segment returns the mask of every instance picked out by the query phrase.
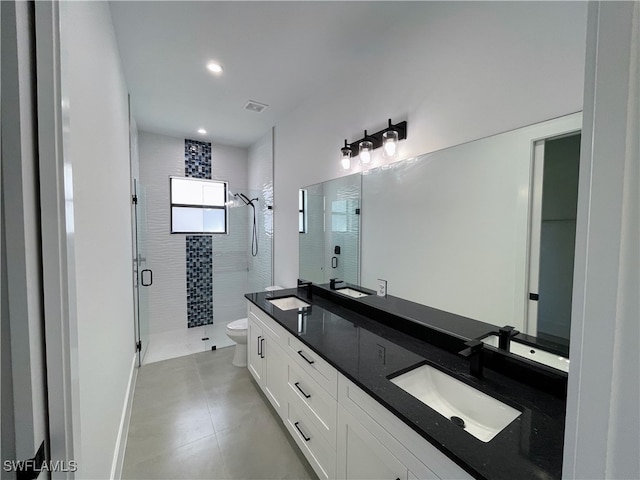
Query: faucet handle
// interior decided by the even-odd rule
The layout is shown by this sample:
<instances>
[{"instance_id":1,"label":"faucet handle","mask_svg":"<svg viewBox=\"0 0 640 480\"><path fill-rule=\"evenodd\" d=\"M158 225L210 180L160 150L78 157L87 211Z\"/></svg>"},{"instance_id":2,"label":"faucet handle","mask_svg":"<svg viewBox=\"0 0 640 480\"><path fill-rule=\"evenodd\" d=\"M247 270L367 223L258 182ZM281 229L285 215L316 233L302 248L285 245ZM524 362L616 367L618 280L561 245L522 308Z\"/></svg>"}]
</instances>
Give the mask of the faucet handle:
<instances>
[{"instance_id":1,"label":"faucet handle","mask_svg":"<svg viewBox=\"0 0 640 480\"><path fill-rule=\"evenodd\" d=\"M459 356L460 355L464 357L469 357L475 354L479 353L483 350L484 344L481 340L471 340L464 343L467 348L459 352Z\"/></svg>"},{"instance_id":2,"label":"faucet handle","mask_svg":"<svg viewBox=\"0 0 640 480\"><path fill-rule=\"evenodd\" d=\"M467 348L457 353L462 356L469 359L470 369L470 374L477 378L483 378L483 359L484 343L479 340L471 340L464 343Z\"/></svg>"},{"instance_id":3,"label":"faucet handle","mask_svg":"<svg viewBox=\"0 0 640 480\"><path fill-rule=\"evenodd\" d=\"M499 334L502 335L507 335L510 337L514 336L521 333L512 326L506 325L508 326L501 327L499 330Z\"/></svg>"}]
</instances>

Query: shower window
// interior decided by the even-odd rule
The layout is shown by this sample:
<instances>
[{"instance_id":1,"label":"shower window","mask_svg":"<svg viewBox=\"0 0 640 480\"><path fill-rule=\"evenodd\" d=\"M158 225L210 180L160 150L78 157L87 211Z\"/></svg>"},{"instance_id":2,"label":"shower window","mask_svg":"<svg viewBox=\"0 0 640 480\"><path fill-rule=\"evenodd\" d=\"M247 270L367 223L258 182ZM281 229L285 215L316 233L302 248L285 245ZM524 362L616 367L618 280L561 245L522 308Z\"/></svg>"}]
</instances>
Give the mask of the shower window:
<instances>
[{"instance_id":1,"label":"shower window","mask_svg":"<svg viewBox=\"0 0 640 480\"><path fill-rule=\"evenodd\" d=\"M228 234L228 207L227 202L228 182L178 177L170 177L171 219L171 233L194 234Z\"/></svg>"}]
</instances>

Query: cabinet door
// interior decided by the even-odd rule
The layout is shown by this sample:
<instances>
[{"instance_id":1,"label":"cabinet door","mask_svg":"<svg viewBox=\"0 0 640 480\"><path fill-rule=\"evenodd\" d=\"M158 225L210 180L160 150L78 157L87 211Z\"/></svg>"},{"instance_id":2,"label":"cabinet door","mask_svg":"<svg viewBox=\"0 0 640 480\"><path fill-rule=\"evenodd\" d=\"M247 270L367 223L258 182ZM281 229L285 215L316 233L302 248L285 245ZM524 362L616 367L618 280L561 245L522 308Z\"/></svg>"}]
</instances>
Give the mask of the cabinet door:
<instances>
[{"instance_id":1,"label":"cabinet door","mask_svg":"<svg viewBox=\"0 0 640 480\"><path fill-rule=\"evenodd\" d=\"M353 417L339 405L338 410L338 437L337 462L338 478L346 480L408 480L408 469L383 445Z\"/></svg>"},{"instance_id":2,"label":"cabinet door","mask_svg":"<svg viewBox=\"0 0 640 480\"><path fill-rule=\"evenodd\" d=\"M263 390L282 419L286 416L286 400L285 396L287 391L287 359L283 350L275 340L271 336L266 335L261 347L261 351L264 357L263 372Z\"/></svg>"},{"instance_id":3,"label":"cabinet door","mask_svg":"<svg viewBox=\"0 0 640 480\"><path fill-rule=\"evenodd\" d=\"M260 386L263 384L263 360L262 349L264 342L264 335L262 330L256 321L251 318L249 314L248 327L248 342L247 346L248 354L248 369Z\"/></svg>"}]
</instances>

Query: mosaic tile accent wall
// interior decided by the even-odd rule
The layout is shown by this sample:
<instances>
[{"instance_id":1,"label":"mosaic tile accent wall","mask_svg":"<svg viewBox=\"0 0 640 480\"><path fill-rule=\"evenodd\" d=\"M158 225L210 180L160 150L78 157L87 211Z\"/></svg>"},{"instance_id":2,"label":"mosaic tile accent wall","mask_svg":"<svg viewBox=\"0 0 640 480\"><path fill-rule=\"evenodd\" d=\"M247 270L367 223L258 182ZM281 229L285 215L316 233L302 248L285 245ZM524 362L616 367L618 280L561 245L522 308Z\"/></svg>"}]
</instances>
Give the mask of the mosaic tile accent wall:
<instances>
[{"instance_id":1,"label":"mosaic tile accent wall","mask_svg":"<svg viewBox=\"0 0 640 480\"><path fill-rule=\"evenodd\" d=\"M189 328L205 325L213 324L213 264L212 237L208 235L187 235L186 240L186 271L187 293L187 322ZM206 179L211 179L212 172L211 157L211 143L185 139L185 176Z\"/></svg>"},{"instance_id":2,"label":"mosaic tile accent wall","mask_svg":"<svg viewBox=\"0 0 640 480\"><path fill-rule=\"evenodd\" d=\"M211 149L211 143L195 141L186 139L185 142L185 176L195 178L210 179L212 178Z\"/></svg>"},{"instance_id":3,"label":"mosaic tile accent wall","mask_svg":"<svg viewBox=\"0 0 640 480\"><path fill-rule=\"evenodd\" d=\"M187 319L189 328L213 323L213 264L212 237L208 235L188 236L186 241L187 295Z\"/></svg>"}]
</instances>

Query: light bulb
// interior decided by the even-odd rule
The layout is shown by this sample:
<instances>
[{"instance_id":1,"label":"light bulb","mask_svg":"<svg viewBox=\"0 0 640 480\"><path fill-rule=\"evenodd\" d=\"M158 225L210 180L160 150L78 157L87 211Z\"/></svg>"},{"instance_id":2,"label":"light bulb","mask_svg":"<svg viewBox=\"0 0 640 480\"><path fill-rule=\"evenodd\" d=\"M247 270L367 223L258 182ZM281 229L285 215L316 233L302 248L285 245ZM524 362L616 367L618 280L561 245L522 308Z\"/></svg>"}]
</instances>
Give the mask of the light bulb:
<instances>
[{"instance_id":1,"label":"light bulb","mask_svg":"<svg viewBox=\"0 0 640 480\"><path fill-rule=\"evenodd\" d=\"M359 150L360 164L367 165L371 163L373 146L372 142L366 140L359 143Z\"/></svg>"},{"instance_id":2,"label":"light bulb","mask_svg":"<svg viewBox=\"0 0 640 480\"><path fill-rule=\"evenodd\" d=\"M207 69L213 73L218 74L222 73L223 69L223 68L220 64L213 62L209 62L207 65Z\"/></svg>"},{"instance_id":3,"label":"light bulb","mask_svg":"<svg viewBox=\"0 0 640 480\"><path fill-rule=\"evenodd\" d=\"M393 158L397 155L398 132L394 130L390 130L385 132L384 132L382 136L384 158Z\"/></svg>"},{"instance_id":4,"label":"light bulb","mask_svg":"<svg viewBox=\"0 0 640 480\"><path fill-rule=\"evenodd\" d=\"M346 140L345 143L345 147L341 149L341 164L343 171L347 171L351 169L351 164L352 150L346 146Z\"/></svg>"}]
</instances>

